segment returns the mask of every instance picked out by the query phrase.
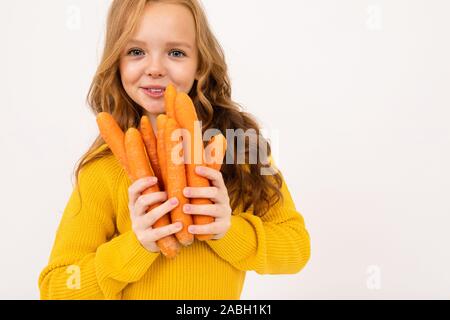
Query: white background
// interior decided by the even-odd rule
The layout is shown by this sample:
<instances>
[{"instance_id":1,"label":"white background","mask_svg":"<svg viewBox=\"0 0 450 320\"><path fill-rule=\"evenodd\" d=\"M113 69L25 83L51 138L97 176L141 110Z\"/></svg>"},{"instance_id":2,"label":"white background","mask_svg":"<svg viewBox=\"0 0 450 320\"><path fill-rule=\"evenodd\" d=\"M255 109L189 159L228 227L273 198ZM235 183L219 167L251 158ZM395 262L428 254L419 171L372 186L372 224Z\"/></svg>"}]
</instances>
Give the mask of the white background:
<instances>
[{"instance_id":1,"label":"white background","mask_svg":"<svg viewBox=\"0 0 450 320\"><path fill-rule=\"evenodd\" d=\"M450 169L450 111L450 34L450 1L400 0L323 0L307 1L231 0L225 1L203 0L210 23L225 51L233 87L233 99L255 115L266 129L277 134L275 160L284 175L297 207L304 217L312 240L312 259L301 273L294 275L260 275L248 271L242 299L370 299L429 298L448 299L450 295ZM86 150L97 133L94 115L87 109L85 97L101 55L106 15L110 0L0 1L0 73L1 147L0 299L37 299L39 295L37 280L48 259L58 224L72 189L71 176L75 163Z\"/></svg>"}]
</instances>

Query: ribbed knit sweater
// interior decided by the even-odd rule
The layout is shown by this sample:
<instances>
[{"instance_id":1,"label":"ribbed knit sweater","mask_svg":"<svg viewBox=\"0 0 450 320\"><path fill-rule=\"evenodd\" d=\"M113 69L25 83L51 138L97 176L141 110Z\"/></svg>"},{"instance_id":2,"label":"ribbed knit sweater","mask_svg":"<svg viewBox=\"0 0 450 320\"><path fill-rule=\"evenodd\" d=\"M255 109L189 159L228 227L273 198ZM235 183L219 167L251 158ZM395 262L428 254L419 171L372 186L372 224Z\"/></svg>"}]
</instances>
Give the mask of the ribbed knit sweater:
<instances>
[{"instance_id":1,"label":"ribbed knit sweater","mask_svg":"<svg viewBox=\"0 0 450 320\"><path fill-rule=\"evenodd\" d=\"M246 271L254 271L260 274L296 274L305 266L310 256L310 239L301 214L297 211L284 180L281 190L285 200L277 203L262 217L255 216L251 209L244 212L241 206L233 211L230 228L222 239L202 242L197 240L191 245L183 248L175 259L167 259L162 254L148 251L140 244L132 230L128 202L128 188L131 182L113 155L94 160L80 171L79 182L81 201L75 187L66 206L58 228L48 264L42 271L39 278L39 284L41 299L199 299L207 300L222 299L239 299L243 288Z\"/></svg>"}]
</instances>

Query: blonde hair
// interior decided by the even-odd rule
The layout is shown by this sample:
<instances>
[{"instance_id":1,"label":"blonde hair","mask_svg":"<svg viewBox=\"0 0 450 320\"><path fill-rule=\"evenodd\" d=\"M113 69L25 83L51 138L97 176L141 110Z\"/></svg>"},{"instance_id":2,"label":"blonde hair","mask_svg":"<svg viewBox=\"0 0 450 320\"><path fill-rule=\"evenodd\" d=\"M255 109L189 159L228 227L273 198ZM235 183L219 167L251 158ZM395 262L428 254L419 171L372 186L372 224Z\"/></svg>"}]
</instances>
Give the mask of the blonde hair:
<instances>
[{"instance_id":1,"label":"blonde hair","mask_svg":"<svg viewBox=\"0 0 450 320\"><path fill-rule=\"evenodd\" d=\"M119 65L120 55L130 38L136 30L138 22L147 4L153 2L176 4L182 5L189 9L194 17L199 60L198 70L199 78L195 81L189 94L195 105L198 116L203 124L203 130L214 128L219 129L225 137L227 129L241 129L245 130L252 129L267 143L267 153L270 157L271 150L270 145L260 134L260 128L253 116L242 111L242 107L231 100L231 87L224 52L217 40L211 31L203 8L198 0L113 0L108 13L105 45L102 58L89 90L87 101L95 115L101 112L107 112L112 115L124 131L131 127L138 127L140 119L143 114L143 109L132 100L125 91L120 80ZM280 189L283 181L280 172L273 175L260 175L261 169L267 167L258 160L256 164L224 164L221 169L230 199L230 204L233 210L242 202L244 212L252 207L255 215L261 216L269 210L271 206L283 198ZM111 155L111 149L105 148L99 152L94 152L105 143L99 134L94 142L77 163L75 170L75 177L77 187L80 170L87 164L106 155ZM245 142L245 159L249 159L250 146ZM237 142L228 140L228 144Z\"/></svg>"}]
</instances>

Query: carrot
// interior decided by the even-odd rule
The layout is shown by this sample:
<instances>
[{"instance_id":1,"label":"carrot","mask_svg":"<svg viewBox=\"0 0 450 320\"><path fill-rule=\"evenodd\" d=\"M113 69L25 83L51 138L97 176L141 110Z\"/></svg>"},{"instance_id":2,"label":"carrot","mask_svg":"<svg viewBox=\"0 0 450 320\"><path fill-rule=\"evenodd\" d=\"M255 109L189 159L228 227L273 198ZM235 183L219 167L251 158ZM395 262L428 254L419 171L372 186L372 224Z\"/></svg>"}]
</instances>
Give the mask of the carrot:
<instances>
[{"instance_id":1,"label":"carrot","mask_svg":"<svg viewBox=\"0 0 450 320\"><path fill-rule=\"evenodd\" d=\"M166 87L164 95L165 101L166 111L166 115L170 118L175 118L174 110L175 106L175 101L177 93L176 88L171 84L170 84Z\"/></svg>"},{"instance_id":2,"label":"carrot","mask_svg":"<svg viewBox=\"0 0 450 320\"><path fill-rule=\"evenodd\" d=\"M190 97L186 93L178 92L176 97L175 106L175 117L181 128L186 129L190 135L190 141L185 145L186 167L186 173L187 183L189 187L209 187L210 183L208 179L199 175L195 172L196 162L201 165L204 165L203 157L204 151L203 145L202 132L198 122L198 118L196 112L195 107ZM198 225L209 224L215 221L214 217L206 215L194 215L193 218L194 224ZM193 204L212 204L211 199L201 198L192 198L190 202ZM209 234L207 235L195 235L196 239L203 241L212 239L213 235Z\"/></svg>"},{"instance_id":3,"label":"carrot","mask_svg":"<svg viewBox=\"0 0 450 320\"><path fill-rule=\"evenodd\" d=\"M137 129L131 128L127 130L125 137L125 148L130 170L132 173L135 180L155 175L149 163L140 132ZM157 244L163 254L168 258L173 258L180 252L180 245L172 234L157 241ZM153 227L157 228L171 224L170 217L166 214L156 221ZM160 191L158 185L154 185L146 190L141 194L145 195ZM162 203L157 203L149 206L148 212L161 204Z\"/></svg>"},{"instance_id":4,"label":"carrot","mask_svg":"<svg viewBox=\"0 0 450 320\"><path fill-rule=\"evenodd\" d=\"M124 142L125 134L112 116L112 115L106 112L102 112L97 115L96 119L99 129L101 135L115 156L126 172L131 179L131 174L128 165L125 148Z\"/></svg>"},{"instance_id":5,"label":"carrot","mask_svg":"<svg viewBox=\"0 0 450 320\"><path fill-rule=\"evenodd\" d=\"M206 148L205 153L205 161L208 167L220 171L226 153L227 145L227 139L221 134L212 137ZM214 151L214 155L210 154Z\"/></svg>"},{"instance_id":6,"label":"carrot","mask_svg":"<svg viewBox=\"0 0 450 320\"><path fill-rule=\"evenodd\" d=\"M146 149L150 162L151 166L154 171L155 175L158 179L160 189L164 189L160 165L159 166L157 151L157 143L154 131L150 121L147 116L142 116L140 123L140 130Z\"/></svg>"},{"instance_id":7,"label":"carrot","mask_svg":"<svg viewBox=\"0 0 450 320\"><path fill-rule=\"evenodd\" d=\"M193 224L192 216L184 213L183 210L183 206L189 203L189 199L184 196L183 191L186 186L186 179L184 159L178 162L174 153L180 145L182 150L182 144L181 135L177 141L173 141L172 138L175 132L180 129L178 125L174 119L170 118L166 122L164 130L164 138L166 158L167 178L166 190L168 194L168 198L177 197L179 201L179 205L171 211L171 218L172 222L181 222L184 228L175 234L179 242L185 246L191 245L194 241L194 235L188 231L188 227ZM179 153L178 155L184 156Z\"/></svg>"},{"instance_id":8,"label":"carrot","mask_svg":"<svg viewBox=\"0 0 450 320\"><path fill-rule=\"evenodd\" d=\"M161 174L163 179L163 183L164 189L166 189L167 183L167 175L166 158L165 151L164 134L164 130L165 124L168 118L166 115L162 114L157 117L157 150L158 162L160 166Z\"/></svg>"}]
</instances>

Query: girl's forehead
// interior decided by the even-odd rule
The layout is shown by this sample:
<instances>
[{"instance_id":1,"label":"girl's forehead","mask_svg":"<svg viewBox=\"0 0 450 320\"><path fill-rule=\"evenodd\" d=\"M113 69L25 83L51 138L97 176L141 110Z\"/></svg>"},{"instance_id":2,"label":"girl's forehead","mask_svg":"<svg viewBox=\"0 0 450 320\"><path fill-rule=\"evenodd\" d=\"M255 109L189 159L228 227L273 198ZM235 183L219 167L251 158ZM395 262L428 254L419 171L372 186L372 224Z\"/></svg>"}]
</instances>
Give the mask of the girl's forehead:
<instances>
[{"instance_id":1,"label":"girl's forehead","mask_svg":"<svg viewBox=\"0 0 450 320\"><path fill-rule=\"evenodd\" d=\"M195 20L189 9L181 5L158 3L149 3L146 7L143 15L138 24L137 35L139 38L160 37L175 42L182 40L187 41L195 41Z\"/></svg>"},{"instance_id":2,"label":"girl's forehead","mask_svg":"<svg viewBox=\"0 0 450 320\"><path fill-rule=\"evenodd\" d=\"M168 45L173 44L184 44L191 48L195 43L195 21L190 10L180 5L166 4L157 3L157 5L153 4L147 6L139 23L135 34L136 35L132 38L142 42L157 43L167 42Z\"/></svg>"}]
</instances>

